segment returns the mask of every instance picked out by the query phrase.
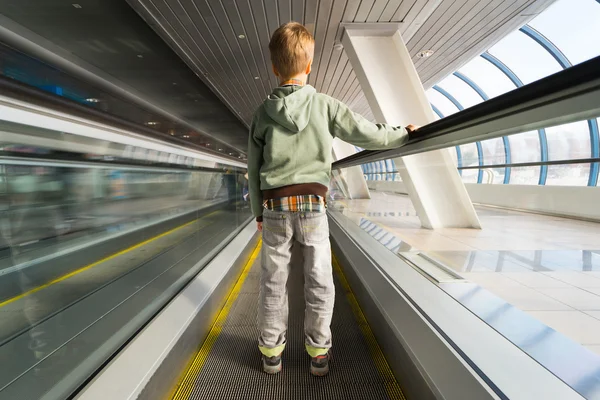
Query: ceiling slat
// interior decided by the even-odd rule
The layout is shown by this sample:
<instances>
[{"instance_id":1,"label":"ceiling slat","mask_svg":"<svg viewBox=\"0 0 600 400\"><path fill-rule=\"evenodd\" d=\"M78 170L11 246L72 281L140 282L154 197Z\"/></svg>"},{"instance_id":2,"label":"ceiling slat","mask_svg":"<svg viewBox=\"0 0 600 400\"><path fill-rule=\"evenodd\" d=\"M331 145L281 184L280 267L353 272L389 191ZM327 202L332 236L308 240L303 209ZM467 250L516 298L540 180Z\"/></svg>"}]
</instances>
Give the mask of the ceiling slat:
<instances>
[{"instance_id":1,"label":"ceiling slat","mask_svg":"<svg viewBox=\"0 0 600 400\"><path fill-rule=\"evenodd\" d=\"M333 97L333 93L335 88L339 86L340 79L343 72L346 66L349 62L348 58L344 52L340 52L340 56L337 63L335 67L335 71L332 76L330 80L325 80L324 88L325 86L326 88L323 92Z\"/></svg>"},{"instance_id":2,"label":"ceiling slat","mask_svg":"<svg viewBox=\"0 0 600 400\"><path fill-rule=\"evenodd\" d=\"M190 54L194 54L199 58L204 60L204 70L195 72L202 74L208 74L215 83L215 87L221 87L223 95L227 96L229 102L234 109L243 111L248 108L248 104L241 99L233 96L234 92L233 90L234 86L226 72L226 69L221 65L219 61L211 52L202 38L200 38L200 43L194 39L186 26L179 20L175 16L172 10L167 4L159 2L156 7L150 2L147 6L154 8L156 15L160 15L173 31L177 33L180 38L179 45L188 47ZM190 26L193 30L195 27Z\"/></svg>"},{"instance_id":3,"label":"ceiling slat","mask_svg":"<svg viewBox=\"0 0 600 400\"><path fill-rule=\"evenodd\" d=\"M282 24L292 21L292 10L291 1L293 0L278 0L277 5L278 3L279 17L279 23Z\"/></svg>"},{"instance_id":4,"label":"ceiling slat","mask_svg":"<svg viewBox=\"0 0 600 400\"><path fill-rule=\"evenodd\" d=\"M334 43L338 31L339 25L334 23L329 23L324 38L319 65L312 65L316 67L313 76L317 75L315 81L315 87L318 90L322 90L323 86L323 80L327 71L329 70L329 66L335 56L339 57L340 50L334 50ZM332 11L328 21L337 21L341 20L346 6L347 0L335 0L332 5ZM337 62L336 58L333 62Z\"/></svg>"},{"instance_id":5,"label":"ceiling slat","mask_svg":"<svg viewBox=\"0 0 600 400\"><path fill-rule=\"evenodd\" d=\"M347 79L343 84L339 99L340 100L344 102L348 102L348 96L350 89L353 85L357 83L357 79L355 74L352 68L350 68L350 72Z\"/></svg>"},{"instance_id":6,"label":"ceiling slat","mask_svg":"<svg viewBox=\"0 0 600 400\"><path fill-rule=\"evenodd\" d=\"M264 7L262 0L249 0L250 10L250 16L252 16L254 26L260 45L264 61L268 68L269 86L273 87L278 84L276 77L271 72L271 64L268 46L271 34L268 27ZM255 51L259 50L255 47ZM252 27L252 24L247 26Z\"/></svg>"},{"instance_id":7,"label":"ceiling slat","mask_svg":"<svg viewBox=\"0 0 600 400\"><path fill-rule=\"evenodd\" d=\"M315 27L319 0L305 0L304 17L304 24L310 32L314 35L315 31Z\"/></svg>"},{"instance_id":8,"label":"ceiling slat","mask_svg":"<svg viewBox=\"0 0 600 400\"><path fill-rule=\"evenodd\" d=\"M219 73L220 77L224 74L228 76L228 80L231 82L233 91L235 91L236 82L234 73L237 61L228 59L228 53L224 52L217 39L217 35L222 37L222 32L213 32L215 23L214 18L204 18L200 9L196 8L196 5L188 0L183 0L180 2L174 3L171 9L173 12L172 17L178 19L181 24L185 26L191 38L194 42L205 54L218 62L219 66L223 71ZM254 99L251 93L249 93L239 97L246 109L250 109ZM212 14L209 10L203 9L205 15ZM249 85L243 85L245 90L250 90ZM242 109L238 111L243 114L246 110ZM239 74L242 70L238 67ZM200 1L198 5L203 5ZM211 27L211 19L213 27Z\"/></svg>"},{"instance_id":9,"label":"ceiling slat","mask_svg":"<svg viewBox=\"0 0 600 400\"><path fill-rule=\"evenodd\" d=\"M305 0L289 0L292 6L292 19L296 22L298 22L304 24L304 16Z\"/></svg>"},{"instance_id":10,"label":"ceiling slat","mask_svg":"<svg viewBox=\"0 0 600 400\"><path fill-rule=\"evenodd\" d=\"M340 49L331 51L331 58L328 64L323 80L320 84L324 93L331 94L331 87L335 87L338 83L341 72L338 68L341 59L342 63L342 69L344 68L347 61L347 59L343 50ZM348 0L346 3L342 18L342 21L353 21L359 6L361 0ZM341 29L338 25L336 37L339 37ZM324 73L321 70L320 73Z\"/></svg>"},{"instance_id":11,"label":"ceiling slat","mask_svg":"<svg viewBox=\"0 0 600 400\"><path fill-rule=\"evenodd\" d=\"M543 9L557 0L296 0L127 0L139 13L157 21L163 37L198 74L208 73L203 80L208 80L233 109L248 123L257 107L279 82L272 73L268 44L272 33L280 24L293 20L303 23L314 35L316 39L313 72L308 79L318 90L348 103L354 109L366 113L372 118L372 113L345 52L334 47L341 32L340 22L401 22L400 29L424 86L429 86L461 66L471 58L485 50L508 32L531 19L533 15L520 15L526 10L530 12ZM427 59L417 58L417 52L431 48L436 52ZM151 11L151 15L138 3L144 3Z\"/></svg>"},{"instance_id":12,"label":"ceiling slat","mask_svg":"<svg viewBox=\"0 0 600 400\"><path fill-rule=\"evenodd\" d=\"M410 20L409 15L417 15L427 4L428 0L404 0L401 5L391 19L392 22L404 22L408 23Z\"/></svg>"},{"instance_id":13,"label":"ceiling slat","mask_svg":"<svg viewBox=\"0 0 600 400\"><path fill-rule=\"evenodd\" d=\"M437 63L442 62L446 63L449 60L456 60L463 53L479 43L482 38L490 35L508 22L512 18L526 8L531 1L519 0L510 8L496 7L493 12L487 15L476 23L471 29L466 30L450 40L444 47L442 51L438 53L437 57L432 57ZM442 69L443 65L434 66L430 62L418 69L423 76L433 75L433 70L437 69Z\"/></svg>"},{"instance_id":14,"label":"ceiling slat","mask_svg":"<svg viewBox=\"0 0 600 400\"><path fill-rule=\"evenodd\" d=\"M388 3L389 2L380 1L376 1L370 11L366 19L366 22L379 22L384 10Z\"/></svg>"},{"instance_id":15,"label":"ceiling slat","mask_svg":"<svg viewBox=\"0 0 600 400\"><path fill-rule=\"evenodd\" d=\"M384 8L378 21L383 22L390 22L394 16L402 6L416 2L416 0L390 0Z\"/></svg>"},{"instance_id":16,"label":"ceiling slat","mask_svg":"<svg viewBox=\"0 0 600 400\"><path fill-rule=\"evenodd\" d=\"M321 0L318 7L315 31L315 37L321 38L320 42L315 42L314 56L313 65L316 69L315 73L311 74L308 79L309 84L313 84L318 73L318 69L321 61L321 57L326 40L325 39L329 27L330 17L334 0Z\"/></svg>"},{"instance_id":17,"label":"ceiling slat","mask_svg":"<svg viewBox=\"0 0 600 400\"><path fill-rule=\"evenodd\" d=\"M260 83L255 80L253 76L258 76L258 72L251 53L251 49L248 46L248 39L239 39L238 35L243 32L237 33L233 26L232 19L226 12L221 3L214 3L212 8L208 2L206 4L217 21L223 21L219 26L220 37L218 37L220 45L224 54L233 58L238 71L233 71L237 78L237 84L240 88L247 87L252 91L250 107L251 107L262 99L259 87ZM233 19L238 21L237 15L234 12Z\"/></svg>"},{"instance_id":18,"label":"ceiling slat","mask_svg":"<svg viewBox=\"0 0 600 400\"><path fill-rule=\"evenodd\" d=\"M341 91L348 79L352 70L349 60L348 59L344 66L343 70L335 86L336 87L333 87L331 96L338 99L341 99L340 94Z\"/></svg>"},{"instance_id":19,"label":"ceiling slat","mask_svg":"<svg viewBox=\"0 0 600 400\"><path fill-rule=\"evenodd\" d=\"M427 35L420 35L419 40L411 41L409 52L414 53L414 52L432 48L439 43L445 43L442 39L450 37L461 29L460 21L471 20L484 8L492 3L491 1L487 2L483 2L479 0L467 0L463 2L457 2L447 11L443 17L443 25L439 24L439 28L429 30Z\"/></svg>"},{"instance_id":20,"label":"ceiling slat","mask_svg":"<svg viewBox=\"0 0 600 400\"><path fill-rule=\"evenodd\" d=\"M421 77L424 87L428 88L432 86L444 77L450 74L461 67L474 57L481 53L481 48L489 49L503 37L503 32L498 32L487 36L482 40L477 43L477 46L473 46L468 50L457 48L453 55L448 56L456 60L460 59L463 61L450 64L441 69L430 69L428 73ZM520 12L520 15L507 22L502 28L510 31L515 30L529 21L533 15L544 9L556 0L543 0L535 3L529 6Z\"/></svg>"},{"instance_id":21,"label":"ceiling slat","mask_svg":"<svg viewBox=\"0 0 600 400\"><path fill-rule=\"evenodd\" d=\"M373 7L376 1L377 0L362 0L355 17L353 21L356 22L366 22L367 18Z\"/></svg>"},{"instance_id":22,"label":"ceiling slat","mask_svg":"<svg viewBox=\"0 0 600 400\"><path fill-rule=\"evenodd\" d=\"M262 0L265 14L267 19L267 25L271 35L282 23L279 18L278 5L278 0Z\"/></svg>"},{"instance_id":23,"label":"ceiling slat","mask_svg":"<svg viewBox=\"0 0 600 400\"><path fill-rule=\"evenodd\" d=\"M256 29L254 29L254 23L250 9L247 2L239 2L235 0L221 0L223 11L227 13L228 17L235 35L244 34L246 37L245 41L238 42L242 48L246 62L249 66L252 78L259 77L257 84L260 98L265 98L271 90L269 69L269 65L265 63L264 57L257 33Z\"/></svg>"}]
</instances>

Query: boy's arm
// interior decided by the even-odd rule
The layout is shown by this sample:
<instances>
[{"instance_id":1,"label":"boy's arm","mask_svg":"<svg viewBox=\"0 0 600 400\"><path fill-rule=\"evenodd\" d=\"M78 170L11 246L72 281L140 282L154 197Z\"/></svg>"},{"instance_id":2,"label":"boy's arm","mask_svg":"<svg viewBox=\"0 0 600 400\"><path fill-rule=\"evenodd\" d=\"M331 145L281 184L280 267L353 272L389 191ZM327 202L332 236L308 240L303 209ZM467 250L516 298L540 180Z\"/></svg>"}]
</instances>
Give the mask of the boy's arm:
<instances>
[{"instance_id":1,"label":"boy's arm","mask_svg":"<svg viewBox=\"0 0 600 400\"><path fill-rule=\"evenodd\" d=\"M262 204L262 193L260 187L260 170L263 160L263 148L264 144L261 140L256 138L255 133L255 121L253 121L249 132L248 155L248 185L250 202L253 214L258 222L262 221L262 215L263 211Z\"/></svg>"},{"instance_id":2,"label":"boy's arm","mask_svg":"<svg viewBox=\"0 0 600 400\"><path fill-rule=\"evenodd\" d=\"M338 102L338 109L334 117L333 130L334 136L344 141L367 150L376 150L394 148L400 147L406 143L409 137L409 131L404 127L396 127L386 124L376 124L371 122L360 115L351 111L345 104Z\"/></svg>"}]
</instances>

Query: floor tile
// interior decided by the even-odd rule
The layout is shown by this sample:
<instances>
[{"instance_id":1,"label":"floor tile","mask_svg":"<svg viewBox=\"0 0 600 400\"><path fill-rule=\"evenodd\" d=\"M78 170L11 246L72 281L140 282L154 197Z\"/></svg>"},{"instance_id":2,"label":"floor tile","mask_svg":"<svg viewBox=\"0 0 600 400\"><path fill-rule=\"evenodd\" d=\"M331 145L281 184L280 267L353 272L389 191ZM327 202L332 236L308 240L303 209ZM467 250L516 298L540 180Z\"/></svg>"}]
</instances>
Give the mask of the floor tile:
<instances>
[{"instance_id":1,"label":"floor tile","mask_svg":"<svg viewBox=\"0 0 600 400\"><path fill-rule=\"evenodd\" d=\"M486 288L497 287L509 287L526 288L522 284L502 274L494 272L460 272L459 275L468 280Z\"/></svg>"},{"instance_id":2,"label":"floor tile","mask_svg":"<svg viewBox=\"0 0 600 400\"><path fill-rule=\"evenodd\" d=\"M535 290L521 285L521 287L517 286L498 286L484 287L507 302L524 311L534 311L538 310L548 311L552 310L553 311L572 310L572 308L560 302Z\"/></svg>"},{"instance_id":3,"label":"floor tile","mask_svg":"<svg viewBox=\"0 0 600 400\"><path fill-rule=\"evenodd\" d=\"M595 353L599 355L600 355L600 345L586 345L585 347Z\"/></svg>"},{"instance_id":4,"label":"floor tile","mask_svg":"<svg viewBox=\"0 0 600 400\"><path fill-rule=\"evenodd\" d=\"M371 200L344 200L344 215L368 215L372 219L391 228L410 244L409 236L415 242L415 246L423 250L466 250L465 246L470 249L489 250L540 250L557 253L542 254L542 265L548 264L550 270L583 270L584 265L600 271L600 256L596 252L582 253L584 249L597 249L600 242L600 227L598 223L541 215L477 206L476 210L483 226L483 230L448 229L432 230L420 229L420 220L415 215L414 207L408 196L371 190ZM442 242L438 239L429 242L423 238L440 234L451 242ZM455 248L451 248L452 241L456 243Z\"/></svg>"},{"instance_id":5,"label":"floor tile","mask_svg":"<svg viewBox=\"0 0 600 400\"><path fill-rule=\"evenodd\" d=\"M543 287L556 288L569 288L573 286L554 278L541 273L531 271L533 272L503 272L502 274L507 277L524 285L533 288Z\"/></svg>"},{"instance_id":6,"label":"floor tile","mask_svg":"<svg viewBox=\"0 0 600 400\"><path fill-rule=\"evenodd\" d=\"M583 311L587 314L599 320L600 320L600 311Z\"/></svg>"},{"instance_id":7,"label":"floor tile","mask_svg":"<svg viewBox=\"0 0 600 400\"><path fill-rule=\"evenodd\" d=\"M600 310L600 296L591 293L581 289L573 287L574 288L536 288L536 290L552 298L578 310Z\"/></svg>"},{"instance_id":8,"label":"floor tile","mask_svg":"<svg viewBox=\"0 0 600 400\"><path fill-rule=\"evenodd\" d=\"M600 288L600 279L596 278L592 276L586 275L580 272L572 271L557 271L553 272L542 272L546 275L555 279L560 280L573 286L585 288L589 287L593 287Z\"/></svg>"},{"instance_id":9,"label":"floor tile","mask_svg":"<svg viewBox=\"0 0 600 400\"><path fill-rule=\"evenodd\" d=\"M588 345L600 345L600 321L580 311L528 311L528 313L540 321L557 331L580 343Z\"/></svg>"},{"instance_id":10,"label":"floor tile","mask_svg":"<svg viewBox=\"0 0 600 400\"><path fill-rule=\"evenodd\" d=\"M599 296L600 296L600 287L585 287L582 289L584 289L589 292L591 292Z\"/></svg>"}]
</instances>

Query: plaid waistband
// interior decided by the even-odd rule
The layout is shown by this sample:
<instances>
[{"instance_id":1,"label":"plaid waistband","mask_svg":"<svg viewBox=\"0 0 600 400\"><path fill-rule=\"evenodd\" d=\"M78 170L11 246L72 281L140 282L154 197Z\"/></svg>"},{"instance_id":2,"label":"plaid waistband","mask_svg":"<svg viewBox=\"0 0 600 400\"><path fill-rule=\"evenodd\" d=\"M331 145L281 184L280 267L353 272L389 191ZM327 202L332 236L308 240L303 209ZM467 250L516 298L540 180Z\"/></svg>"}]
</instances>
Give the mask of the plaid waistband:
<instances>
[{"instance_id":1,"label":"plaid waistband","mask_svg":"<svg viewBox=\"0 0 600 400\"><path fill-rule=\"evenodd\" d=\"M288 212L325 212L326 208L326 204L323 197L316 195L300 195L298 196L292 196L274 199L265 200L263 203L263 207L268 210L279 212L283 211Z\"/></svg>"}]
</instances>

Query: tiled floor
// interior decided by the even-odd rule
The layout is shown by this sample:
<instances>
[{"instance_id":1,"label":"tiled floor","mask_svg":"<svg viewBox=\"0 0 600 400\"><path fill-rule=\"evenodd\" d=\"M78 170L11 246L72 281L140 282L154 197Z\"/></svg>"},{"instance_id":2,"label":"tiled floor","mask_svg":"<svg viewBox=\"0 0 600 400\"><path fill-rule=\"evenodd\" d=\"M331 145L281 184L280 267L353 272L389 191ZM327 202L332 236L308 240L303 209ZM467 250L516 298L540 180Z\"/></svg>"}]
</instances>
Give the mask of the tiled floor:
<instances>
[{"instance_id":1,"label":"tiled floor","mask_svg":"<svg viewBox=\"0 0 600 400\"><path fill-rule=\"evenodd\" d=\"M453 229L429 230L420 228L420 222L408 196L373 191L371 200L338 201L332 205L394 252L419 251L428 255L455 271L464 278L478 284L509 303L519 308L559 332L582 344L595 353L600 354L600 223L589 222L485 207L477 207L477 213L483 226L483 230Z\"/></svg>"}]
</instances>

